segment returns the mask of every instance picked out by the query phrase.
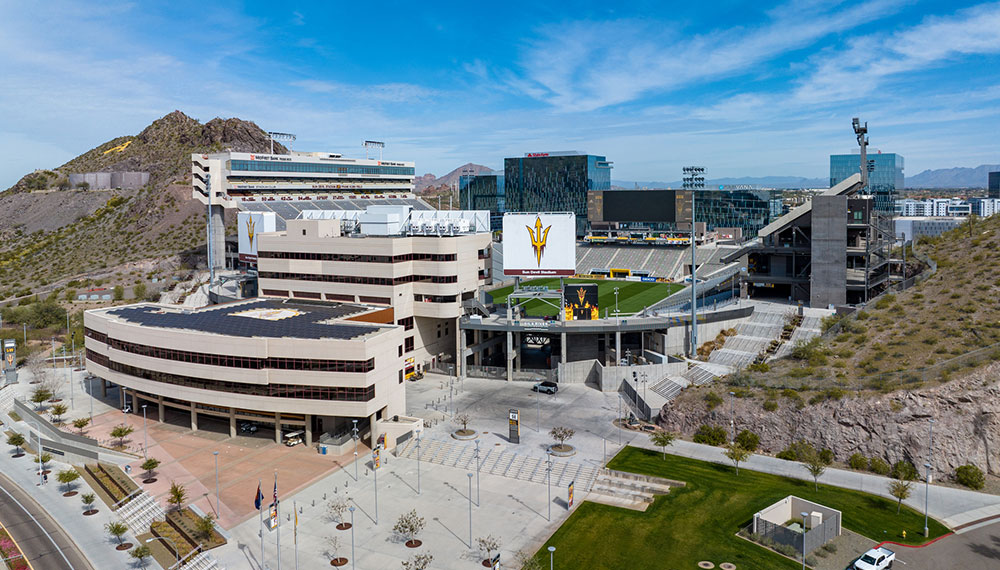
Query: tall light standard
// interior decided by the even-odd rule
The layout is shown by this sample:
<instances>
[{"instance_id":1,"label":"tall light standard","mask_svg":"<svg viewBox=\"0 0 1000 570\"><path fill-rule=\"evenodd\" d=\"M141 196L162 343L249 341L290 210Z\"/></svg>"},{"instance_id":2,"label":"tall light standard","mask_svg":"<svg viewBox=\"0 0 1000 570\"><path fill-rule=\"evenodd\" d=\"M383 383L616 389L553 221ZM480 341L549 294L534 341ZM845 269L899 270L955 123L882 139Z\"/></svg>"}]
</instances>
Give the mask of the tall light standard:
<instances>
[{"instance_id":1,"label":"tall light standard","mask_svg":"<svg viewBox=\"0 0 1000 570\"><path fill-rule=\"evenodd\" d=\"M802 569L805 570L806 568L805 558L806 558L805 546L806 526L806 521L808 516L808 512L801 512L800 514L802 518L803 523L802 530Z\"/></svg>"},{"instance_id":2,"label":"tall light standard","mask_svg":"<svg viewBox=\"0 0 1000 570\"><path fill-rule=\"evenodd\" d=\"M929 495L929 485L931 476L930 474L932 454L933 438L933 429L934 419L929 419L929 436L928 459L925 465L926 470L925 489L925 519L924 532L925 538L929 536L928 517Z\"/></svg>"},{"instance_id":3,"label":"tall light standard","mask_svg":"<svg viewBox=\"0 0 1000 570\"><path fill-rule=\"evenodd\" d=\"M143 451L144 459L148 459L147 454L148 442L147 431L146 412L147 404L144 404L141 406L143 414L143 426L144 444Z\"/></svg>"},{"instance_id":4,"label":"tall light standard","mask_svg":"<svg viewBox=\"0 0 1000 570\"><path fill-rule=\"evenodd\" d=\"M536 404L536 432L540 432L540 404L541 392L534 393Z\"/></svg>"},{"instance_id":5,"label":"tall light standard","mask_svg":"<svg viewBox=\"0 0 1000 570\"><path fill-rule=\"evenodd\" d=\"M554 553L557 547L551 546L548 547L548 551L550 554L550 570L553 570L554 566Z\"/></svg>"},{"instance_id":6,"label":"tall light standard","mask_svg":"<svg viewBox=\"0 0 1000 570\"><path fill-rule=\"evenodd\" d=\"M347 510L351 511L351 568L358 568L358 563L354 559L354 507L348 507Z\"/></svg>"},{"instance_id":7,"label":"tall light standard","mask_svg":"<svg viewBox=\"0 0 1000 570\"><path fill-rule=\"evenodd\" d=\"M356 483L358 480L358 448L359 432L357 427L358 419L352 420L353 424L353 433L352 437L354 444L354 452L353 452L355 460L354 462L355 466L355 477Z\"/></svg>"},{"instance_id":8,"label":"tall light standard","mask_svg":"<svg viewBox=\"0 0 1000 570\"><path fill-rule=\"evenodd\" d=\"M614 287L613 292L614 290L615 300L615 313L617 317L619 311L618 306L619 287Z\"/></svg>"},{"instance_id":9,"label":"tall light standard","mask_svg":"<svg viewBox=\"0 0 1000 570\"><path fill-rule=\"evenodd\" d=\"M735 430L734 403L735 391L731 391L729 392L731 404L731 409L730 420L732 437L731 442L732 444L735 440L736 433Z\"/></svg>"},{"instance_id":10,"label":"tall light standard","mask_svg":"<svg viewBox=\"0 0 1000 570\"><path fill-rule=\"evenodd\" d=\"M475 440L475 447L476 473L476 507L480 506L480 455L479 440Z\"/></svg>"},{"instance_id":11,"label":"tall light standard","mask_svg":"<svg viewBox=\"0 0 1000 570\"><path fill-rule=\"evenodd\" d=\"M375 455L378 451L377 445L376 448L373 452L372 459L373 457L373 464L372 464L374 476L374 505L375 525L378 526L378 493L377 474L378 470L376 466L375 459Z\"/></svg>"},{"instance_id":12,"label":"tall light standard","mask_svg":"<svg viewBox=\"0 0 1000 570\"><path fill-rule=\"evenodd\" d=\"M551 449L546 449L547 459L546 476L548 499L548 513L547 520L551 522L551 473L552 469L551 462L552 453Z\"/></svg>"},{"instance_id":13,"label":"tall light standard","mask_svg":"<svg viewBox=\"0 0 1000 570\"><path fill-rule=\"evenodd\" d=\"M89 384L90 398L89 397L90 403L90 423L93 424L93 401L95 396L94 389L94 381L96 377L91 375Z\"/></svg>"},{"instance_id":14,"label":"tall light standard","mask_svg":"<svg viewBox=\"0 0 1000 570\"><path fill-rule=\"evenodd\" d=\"M472 530L472 496L471 498L472 490L472 483L473 473L469 472L471 473L467 473L469 484L469 545L471 549L473 543Z\"/></svg>"},{"instance_id":15,"label":"tall light standard","mask_svg":"<svg viewBox=\"0 0 1000 570\"><path fill-rule=\"evenodd\" d=\"M41 460L43 453L43 449L41 439L41 435L39 426L37 424L33 424L35 428L38 441L38 460L39 466L38 470L39 478L39 486L41 487L44 483L44 465ZM29 444L30 442L30 434L29 436Z\"/></svg>"},{"instance_id":16,"label":"tall light standard","mask_svg":"<svg viewBox=\"0 0 1000 570\"><path fill-rule=\"evenodd\" d=\"M621 413L622 397L621 392L618 392L618 419L619 423L618 428L618 436L619 436L618 440L619 447L621 444L622 432L621 425L622 417Z\"/></svg>"},{"instance_id":17,"label":"tall light standard","mask_svg":"<svg viewBox=\"0 0 1000 570\"><path fill-rule=\"evenodd\" d=\"M697 280L696 272L696 189L704 189L705 176L705 168L698 166L687 166L682 168L683 178L682 188L691 190L691 230L690 234L691 250L691 357L697 357L697 332L696 305L697 297L696 284Z\"/></svg>"},{"instance_id":18,"label":"tall light standard","mask_svg":"<svg viewBox=\"0 0 1000 570\"><path fill-rule=\"evenodd\" d=\"M417 491L418 495L421 494L420 479L420 468L421 452L420 437L419 432L416 439L417 457Z\"/></svg>"},{"instance_id":19,"label":"tall light standard","mask_svg":"<svg viewBox=\"0 0 1000 570\"><path fill-rule=\"evenodd\" d=\"M176 559L176 565L180 565L180 555L175 543L169 538L165 536L154 536L145 540L145 543L150 543L156 540L162 540L170 543L173 547L173 551L175 555Z\"/></svg>"},{"instance_id":20,"label":"tall light standard","mask_svg":"<svg viewBox=\"0 0 1000 570\"><path fill-rule=\"evenodd\" d=\"M220 511L219 484L219 480L218 461L219 451L214 451L213 453L215 461L216 496L216 515L218 518ZM145 408L145 406L142 407Z\"/></svg>"}]
</instances>

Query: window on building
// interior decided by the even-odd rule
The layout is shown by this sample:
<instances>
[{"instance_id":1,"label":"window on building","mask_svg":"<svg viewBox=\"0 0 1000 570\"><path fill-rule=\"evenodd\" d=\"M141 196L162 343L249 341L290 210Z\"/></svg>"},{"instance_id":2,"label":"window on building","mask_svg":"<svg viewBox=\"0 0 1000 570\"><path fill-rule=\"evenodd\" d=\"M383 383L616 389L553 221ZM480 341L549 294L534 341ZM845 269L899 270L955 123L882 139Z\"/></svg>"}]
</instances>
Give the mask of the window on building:
<instances>
[{"instance_id":1,"label":"window on building","mask_svg":"<svg viewBox=\"0 0 1000 570\"><path fill-rule=\"evenodd\" d=\"M405 337L404 344L404 352L413 352L415 344L414 340L415 336Z\"/></svg>"}]
</instances>

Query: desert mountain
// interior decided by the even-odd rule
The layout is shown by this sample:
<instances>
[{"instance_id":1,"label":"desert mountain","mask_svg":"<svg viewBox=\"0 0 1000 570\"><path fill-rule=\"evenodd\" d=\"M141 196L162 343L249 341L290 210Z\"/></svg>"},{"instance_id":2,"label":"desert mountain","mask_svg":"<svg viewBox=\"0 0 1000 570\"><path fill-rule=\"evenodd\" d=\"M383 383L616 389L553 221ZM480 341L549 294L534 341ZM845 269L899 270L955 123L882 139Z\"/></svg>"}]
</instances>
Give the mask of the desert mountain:
<instances>
[{"instance_id":1,"label":"desert mountain","mask_svg":"<svg viewBox=\"0 0 1000 570\"><path fill-rule=\"evenodd\" d=\"M989 172L1000 171L1000 165L994 164L992 165L981 165L975 168L958 167L945 169L925 170L906 179L906 187L915 189L926 188L983 188L987 186Z\"/></svg>"},{"instance_id":2,"label":"desert mountain","mask_svg":"<svg viewBox=\"0 0 1000 570\"><path fill-rule=\"evenodd\" d=\"M460 176L466 173L465 171L471 170L478 174L493 171L488 167L472 163L467 163L454 169L446 175L440 177L436 177L432 174L425 174L416 178L415 183L415 191L418 193L423 193L434 189L449 188L453 185L458 185Z\"/></svg>"}]
</instances>

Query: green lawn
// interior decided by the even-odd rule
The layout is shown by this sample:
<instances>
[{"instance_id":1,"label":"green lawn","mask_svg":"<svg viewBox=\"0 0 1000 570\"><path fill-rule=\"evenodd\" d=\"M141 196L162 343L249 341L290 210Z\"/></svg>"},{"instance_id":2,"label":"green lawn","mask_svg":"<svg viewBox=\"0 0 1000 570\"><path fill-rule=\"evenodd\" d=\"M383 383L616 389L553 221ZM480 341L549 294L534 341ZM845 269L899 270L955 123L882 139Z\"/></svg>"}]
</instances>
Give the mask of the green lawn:
<instances>
[{"instance_id":1,"label":"green lawn","mask_svg":"<svg viewBox=\"0 0 1000 570\"><path fill-rule=\"evenodd\" d=\"M629 314L636 313L683 288L682 284L671 283L633 282L628 281L575 279L567 278L565 283L598 283L598 302L602 318L607 308L609 316L613 314L615 306L614 288L619 287L618 306L620 312ZM535 317L548 316L556 316L558 312L556 308L540 300L533 300L524 305L527 315ZM560 285L558 278L545 278L522 281L522 286L547 286L551 289L558 290ZM489 291L497 305L506 303L507 296L513 291L513 285ZM559 305L556 298L554 302Z\"/></svg>"},{"instance_id":2,"label":"green lawn","mask_svg":"<svg viewBox=\"0 0 1000 570\"><path fill-rule=\"evenodd\" d=\"M814 483L741 469L738 477L732 467L668 455L665 461L659 452L627 446L609 464L609 468L685 481L687 486L658 497L645 513L584 501L535 556L548 567L548 545L556 546L555 569L589 569L653 568L669 570L694 569L698 561L731 562L741 569L796 569L802 566L734 535L739 529L750 522L754 513L789 495L794 495L840 510L844 526L876 541L890 540L912 544L922 543L923 515L906 507L897 515L895 502L864 493L822 485L814 492ZM947 529L936 521L930 520L931 539L946 533ZM905 541L900 537L903 529L908 533Z\"/></svg>"}]
</instances>

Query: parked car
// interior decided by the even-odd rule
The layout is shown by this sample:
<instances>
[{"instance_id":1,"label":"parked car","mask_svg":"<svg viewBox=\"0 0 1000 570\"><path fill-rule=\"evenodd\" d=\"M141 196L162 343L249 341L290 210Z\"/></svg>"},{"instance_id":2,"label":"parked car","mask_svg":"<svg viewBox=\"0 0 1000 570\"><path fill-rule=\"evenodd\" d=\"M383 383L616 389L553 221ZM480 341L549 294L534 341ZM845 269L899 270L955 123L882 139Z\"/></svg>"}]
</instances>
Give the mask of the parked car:
<instances>
[{"instance_id":1,"label":"parked car","mask_svg":"<svg viewBox=\"0 0 1000 570\"><path fill-rule=\"evenodd\" d=\"M895 558L895 553L887 548L879 547L868 551L857 560L852 567L856 570L886 570L891 569Z\"/></svg>"},{"instance_id":2,"label":"parked car","mask_svg":"<svg viewBox=\"0 0 1000 570\"><path fill-rule=\"evenodd\" d=\"M540 393L555 394L558 390L558 386L556 383L549 381L545 381L534 384L532 390Z\"/></svg>"},{"instance_id":3,"label":"parked car","mask_svg":"<svg viewBox=\"0 0 1000 570\"><path fill-rule=\"evenodd\" d=\"M240 425L240 431L243 433L255 433L258 431L258 427L254 424L249 422L245 422Z\"/></svg>"}]
</instances>

